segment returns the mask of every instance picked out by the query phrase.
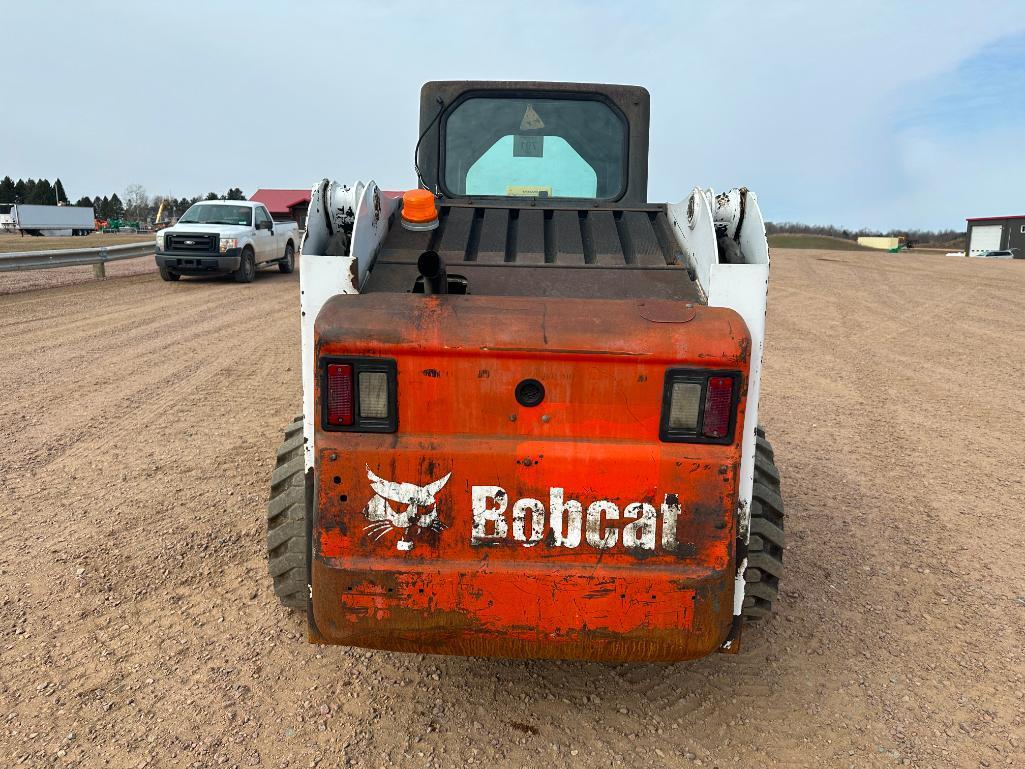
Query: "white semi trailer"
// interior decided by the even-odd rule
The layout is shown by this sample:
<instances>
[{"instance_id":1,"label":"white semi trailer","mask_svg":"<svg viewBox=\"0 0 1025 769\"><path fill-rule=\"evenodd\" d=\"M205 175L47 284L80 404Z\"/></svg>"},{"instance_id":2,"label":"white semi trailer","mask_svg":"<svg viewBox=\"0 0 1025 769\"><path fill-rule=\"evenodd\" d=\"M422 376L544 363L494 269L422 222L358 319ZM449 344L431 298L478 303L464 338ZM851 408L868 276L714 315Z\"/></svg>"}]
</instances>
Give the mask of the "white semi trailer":
<instances>
[{"instance_id":1,"label":"white semi trailer","mask_svg":"<svg viewBox=\"0 0 1025 769\"><path fill-rule=\"evenodd\" d=\"M86 235L95 230L94 211L92 207L37 205L23 204L0 204L0 230L31 235L65 236Z\"/></svg>"}]
</instances>

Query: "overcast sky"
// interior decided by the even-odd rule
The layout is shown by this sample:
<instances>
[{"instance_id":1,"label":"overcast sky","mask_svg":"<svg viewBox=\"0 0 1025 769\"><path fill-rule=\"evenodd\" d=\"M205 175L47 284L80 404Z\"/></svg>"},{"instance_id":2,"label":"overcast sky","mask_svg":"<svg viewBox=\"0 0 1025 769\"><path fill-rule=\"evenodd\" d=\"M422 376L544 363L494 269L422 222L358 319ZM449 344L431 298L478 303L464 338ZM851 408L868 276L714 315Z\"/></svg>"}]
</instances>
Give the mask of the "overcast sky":
<instances>
[{"instance_id":1,"label":"overcast sky","mask_svg":"<svg viewBox=\"0 0 1025 769\"><path fill-rule=\"evenodd\" d=\"M721 189L744 184L757 192L766 218L852 227L963 228L965 217L1025 212L1025 11L1020 2L806 3L513 2L273 2L75 3L35 1L4 3L0 32L0 176L61 178L70 197L118 192L138 182L151 194L193 195L240 186L248 195L258 187L308 187L324 176L346 181L374 178L386 190L413 187L412 152L416 139L419 87L430 79L509 79L614 82L644 85L652 96L649 200L681 200L695 184Z\"/></svg>"}]
</instances>

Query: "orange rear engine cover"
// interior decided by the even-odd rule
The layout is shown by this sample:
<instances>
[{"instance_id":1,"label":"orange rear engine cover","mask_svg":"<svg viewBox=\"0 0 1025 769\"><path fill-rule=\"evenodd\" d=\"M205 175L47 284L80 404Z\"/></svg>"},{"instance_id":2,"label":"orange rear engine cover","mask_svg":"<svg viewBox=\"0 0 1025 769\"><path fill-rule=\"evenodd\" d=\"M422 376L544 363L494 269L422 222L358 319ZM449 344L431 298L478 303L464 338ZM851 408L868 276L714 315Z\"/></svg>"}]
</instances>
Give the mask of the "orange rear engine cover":
<instances>
[{"instance_id":1,"label":"orange rear engine cover","mask_svg":"<svg viewBox=\"0 0 1025 769\"><path fill-rule=\"evenodd\" d=\"M396 433L334 432L317 419L313 539L311 641L415 652L618 660L677 660L707 655L725 641L733 621L737 491L750 339L744 322L733 310L659 301L371 294L335 297L323 308L316 325L317 355L381 358L396 362ZM666 372L678 368L738 372L740 379L736 424L730 444L666 442L659 440ZM527 378L541 383L545 398L535 407L520 406L514 391Z\"/></svg>"}]
</instances>

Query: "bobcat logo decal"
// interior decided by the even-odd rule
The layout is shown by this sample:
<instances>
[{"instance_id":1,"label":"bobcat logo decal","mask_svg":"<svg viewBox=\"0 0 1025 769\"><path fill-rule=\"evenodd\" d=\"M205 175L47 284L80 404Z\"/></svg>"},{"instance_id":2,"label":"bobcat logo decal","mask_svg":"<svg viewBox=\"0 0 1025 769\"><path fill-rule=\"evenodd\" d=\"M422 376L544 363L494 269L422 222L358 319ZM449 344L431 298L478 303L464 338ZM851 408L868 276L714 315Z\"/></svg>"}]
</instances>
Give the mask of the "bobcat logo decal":
<instances>
[{"instance_id":1,"label":"bobcat logo decal","mask_svg":"<svg viewBox=\"0 0 1025 769\"><path fill-rule=\"evenodd\" d=\"M429 530L441 533L447 526L438 519L436 496L450 479L451 473L424 486L408 483L401 483L383 480L367 467L367 475L374 494L362 512L370 523L363 529L375 542L394 530L402 530L396 546L399 551L408 551L414 548L413 534Z\"/></svg>"}]
</instances>

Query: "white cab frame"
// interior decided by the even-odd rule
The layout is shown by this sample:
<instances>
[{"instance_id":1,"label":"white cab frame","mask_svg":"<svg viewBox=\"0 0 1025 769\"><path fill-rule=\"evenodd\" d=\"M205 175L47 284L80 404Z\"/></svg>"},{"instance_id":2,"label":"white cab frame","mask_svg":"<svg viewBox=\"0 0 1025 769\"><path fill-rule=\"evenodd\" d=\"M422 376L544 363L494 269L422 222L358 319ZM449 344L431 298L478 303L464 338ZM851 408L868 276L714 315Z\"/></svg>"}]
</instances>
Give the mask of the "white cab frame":
<instances>
[{"instance_id":1,"label":"white cab frame","mask_svg":"<svg viewBox=\"0 0 1025 769\"><path fill-rule=\"evenodd\" d=\"M718 195L710 189L695 188L685 200L667 207L674 235L708 305L733 309L745 320L751 339L750 362L738 495L738 536L745 541L749 540L759 402L769 265L770 260L764 222L755 194L741 187ZM380 249L398 205L397 197L382 194L374 181L343 185L325 179L312 190L306 232L301 247L300 286L305 469L314 467L314 399L316 368L313 326L322 307L335 294L358 294ZM717 225L739 243L743 264L721 263L716 234ZM327 254L332 237L350 224L353 228L347 255ZM738 564L734 601L734 615L740 615L745 591L746 559Z\"/></svg>"}]
</instances>

